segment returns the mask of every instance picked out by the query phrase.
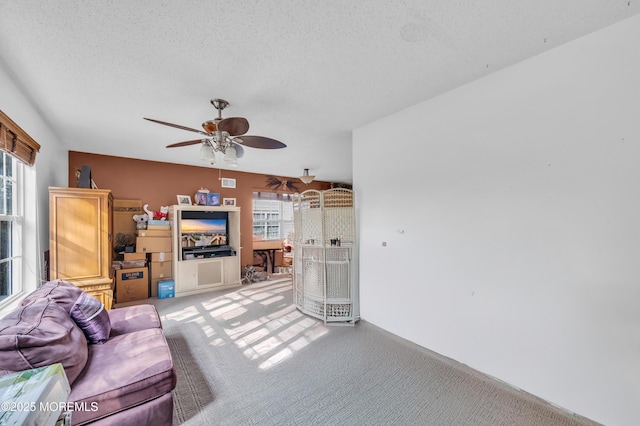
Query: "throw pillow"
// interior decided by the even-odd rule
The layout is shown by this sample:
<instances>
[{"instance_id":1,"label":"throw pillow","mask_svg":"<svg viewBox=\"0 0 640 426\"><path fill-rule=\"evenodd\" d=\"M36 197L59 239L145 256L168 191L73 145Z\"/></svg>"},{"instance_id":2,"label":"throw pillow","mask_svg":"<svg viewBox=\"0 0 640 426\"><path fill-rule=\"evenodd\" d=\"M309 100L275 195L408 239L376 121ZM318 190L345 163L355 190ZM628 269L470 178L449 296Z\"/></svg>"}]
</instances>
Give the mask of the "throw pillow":
<instances>
[{"instance_id":1,"label":"throw pillow","mask_svg":"<svg viewBox=\"0 0 640 426\"><path fill-rule=\"evenodd\" d=\"M96 344L101 344L108 340L111 330L110 318L102 303L92 296L83 292L72 307L69 313L71 317L84 333L89 343Z\"/></svg>"},{"instance_id":2,"label":"throw pillow","mask_svg":"<svg viewBox=\"0 0 640 426\"><path fill-rule=\"evenodd\" d=\"M88 353L87 341L83 333L69 316L67 312L50 299L40 298L32 301L16 309L0 320L0 369L16 372L61 362L65 370L68 380L72 384L81 373L87 363Z\"/></svg>"}]
</instances>

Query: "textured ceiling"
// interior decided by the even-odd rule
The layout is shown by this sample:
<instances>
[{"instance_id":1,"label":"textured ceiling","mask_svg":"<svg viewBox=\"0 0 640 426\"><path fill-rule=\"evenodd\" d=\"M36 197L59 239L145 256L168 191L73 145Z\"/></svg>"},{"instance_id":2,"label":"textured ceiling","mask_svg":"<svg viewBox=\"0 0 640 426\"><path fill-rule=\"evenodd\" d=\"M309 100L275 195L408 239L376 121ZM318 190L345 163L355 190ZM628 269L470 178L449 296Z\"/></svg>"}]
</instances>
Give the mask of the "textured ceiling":
<instances>
[{"instance_id":1,"label":"textured ceiling","mask_svg":"<svg viewBox=\"0 0 640 426\"><path fill-rule=\"evenodd\" d=\"M353 129L640 12L639 0L429 0L311 1L203 0L168 1L152 0L92 1L80 0L46 1L0 0L0 63L39 108L60 140L72 150L201 166L197 146L167 149L166 144L198 138L196 134L142 120L145 116L194 128L218 114L209 102L211 98L223 98L231 102L222 117L244 116L251 124L248 134L271 137L289 145L283 150L246 149L238 170L295 177L306 167L322 181L351 182L351 133ZM0 97L0 109L10 110L11 100Z\"/></svg>"}]
</instances>

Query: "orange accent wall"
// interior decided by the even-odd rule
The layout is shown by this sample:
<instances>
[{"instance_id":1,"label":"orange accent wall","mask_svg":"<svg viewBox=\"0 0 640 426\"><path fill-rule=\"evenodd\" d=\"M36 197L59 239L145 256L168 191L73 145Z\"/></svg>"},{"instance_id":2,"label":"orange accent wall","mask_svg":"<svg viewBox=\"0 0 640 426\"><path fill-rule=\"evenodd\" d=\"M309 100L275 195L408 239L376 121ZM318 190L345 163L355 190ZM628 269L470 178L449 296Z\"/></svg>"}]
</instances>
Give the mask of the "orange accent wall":
<instances>
[{"instance_id":1,"label":"orange accent wall","mask_svg":"<svg viewBox=\"0 0 640 426\"><path fill-rule=\"evenodd\" d=\"M189 195L192 199L197 190L203 187L220 194L221 203L223 198L236 198L236 205L241 208L241 245L242 249L241 265L245 266L253 263L252 212L252 192L257 191L269 192L273 190L266 187L266 175L206 167L191 166L72 151L69 151L68 164L69 164L68 177L69 187L77 187L76 170L80 170L83 165L91 167L92 178L99 189L111 189L114 199L140 199L143 204L148 204L151 211L158 211L160 206L177 204L176 194ZM311 189L326 190L332 185L328 182L315 181L307 186L295 177L288 178L295 180L300 191ZM236 188L221 188L220 177L236 179Z\"/></svg>"}]
</instances>

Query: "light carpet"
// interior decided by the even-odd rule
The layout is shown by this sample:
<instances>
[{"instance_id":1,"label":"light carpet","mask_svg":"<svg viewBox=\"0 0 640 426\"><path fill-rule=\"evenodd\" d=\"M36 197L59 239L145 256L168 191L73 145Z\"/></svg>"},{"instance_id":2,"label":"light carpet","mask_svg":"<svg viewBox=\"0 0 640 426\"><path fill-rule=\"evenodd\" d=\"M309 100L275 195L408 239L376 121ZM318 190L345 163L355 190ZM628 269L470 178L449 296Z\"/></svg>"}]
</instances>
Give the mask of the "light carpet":
<instances>
[{"instance_id":1,"label":"light carpet","mask_svg":"<svg viewBox=\"0 0 640 426\"><path fill-rule=\"evenodd\" d=\"M236 289L170 299L150 299L158 308L177 369L178 383L175 392L174 425L382 425L596 425L587 419L570 413L391 334L363 320L354 327L324 326L323 322L300 313L292 304L292 282L287 279L255 283Z\"/></svg>"}]
</instances>

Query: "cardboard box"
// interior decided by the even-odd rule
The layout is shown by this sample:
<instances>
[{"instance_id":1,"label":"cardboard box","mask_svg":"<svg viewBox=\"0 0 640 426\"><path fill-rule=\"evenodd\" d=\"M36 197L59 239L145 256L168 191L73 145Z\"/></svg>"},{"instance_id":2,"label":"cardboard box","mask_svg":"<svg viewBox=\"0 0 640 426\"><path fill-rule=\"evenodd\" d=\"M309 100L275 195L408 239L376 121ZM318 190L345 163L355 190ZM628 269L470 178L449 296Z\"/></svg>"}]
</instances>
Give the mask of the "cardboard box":
<instances>
[{"instance_id":1,"label":"cardboard box","mask_svg":"<svg viewBox=\"0 0 640 426\"><path fill-rule=\"evenodd\" d=\"M151 297L157 297L158 293L158 282L172 278L172 252L161 252L159 253L151 253L150 257L151 259L151 280L150 291Z\"/></svg>"},{"instance_id":2,"label":"cardboard box","mask_svg":"<svg viewBox=\"0 0 640 426\"><path fill-rule=\"evenodd\" d=\"M160 278L172 278L172 262L151 262L151 279Z\"/></svg>"},{"instance_id":3,"label":"cardboard box","mask_svg":"<svg viewBox=\"0 0 640 426\"><path fill-rule=\"evenodd\" d=\"M133 215L144 213L141 200L131 200L113 199L113 235L115 236L114 247L118 251L125 245L131 245L135 244L136 232L136 223L133 219Z\"/></svg>"},{"instance_id":4,"label":"cardboard box","mask_svg":"<svg viewBox=\"0 0 640 426\"><path fill-rule=\"evenodd\" d=\"M145 266L144 268L140 268L124 269L115 271L116 279L116 303L123 303L138 300L147 299L149 296L149 289L148 270Z\"/></svg>"},{"instance_id":5,"label":"cardboard box","mask_svg":"<svg viewBox=\"0 0 640 426\"><path fill-rule=\"evenodd\" d=\"M138 230L136 234L140 237L171 237L171 230L151 230L148 229L144 230Z\"/></svg>"},{"instance_id":6,"label":"cardboard box","mask_svg":"<svg viewBox=\"0 0 640 426\"><path fill-rule=\"evenodd\" d=\"M159 220L151 220L147 222L147 230L155 230L166 231L171 232L171 222L167 220L163 221Z\"/></svg>"},{"instance_id":7,"label":"cardboard box","mask_svg":"<svg viewBox=\"0 0 640 426\"><path fill-rule=\"evenodd\" d=\"M136 268L144 267L147 266L145 258L140 260L131 260L113 261L112 264L112 268L116 270Z\"/></svg>"},{"instance_id":8,"label":"cardboard box","mask_svg":"<svg viewBox=\"0 0 640 426\"><path fill-rule=\"evenodd\" d=\"M125 261L138 260L146 260L146 253L125 253L124 255L124 259Z\"/></svg>"},{"instance_id":9,"label":"cardboard box","mask_svg":"<svg viewBox=\"0 0 640 426\"><path fill-rule=\"evenodd\" d=\"M155 225L147 225L147 230L150 231L158 231L171 232L171 228L170 227Z\"/></svg>"},{"instance_id":10,"label":"cardboard box","mask_svg":"<svg viewBox=\"0 0 640 426\"><path fill-rule=\"evenodd\" d=\"M153 279L153 277L150 281L149 289L150 297L157 297L158 295L158 284L159 282L167 279L168 278L157 278Z\"/></svg>"},{"instance_id":11,"label":"cardboard box","mask_svg":"<svg viewBox=\"0 0 640 426\"><path fill-rule=\"evenodd\" d=\"M172 277L164 277L162 278L152 278L150 281L150 297L157 297L158 295L158 284L160 281L164 281L172 279Z\"/></svg>"},{"instance_id":12,"label":"cardboard box","mask_svg":"<svg viewBox=\"0 0 640 426\"><path fill-rule=\"evenodd\" d=\"M139 253L167 252L171 252L171 247L172 237L136 237L136 252Z\"/></svg>"},{"instance_id":13,"label":"cardboard box","mask_svg":"<svg viewBox=\"0 0 640 426\"><path fill-rule=\"evenodd\" d=\"M170 298L175 296L175 286L173 280L164 280L158 282L158 286L157 290L159 299Z\"/></svg>"},{"instance_id":14,"label":"cardboard box","mask_svg":"<svg viewBox=\"0 0 640 426\"><path fill-rule=\"evenodd\" d=\"M172 259L172 253L170 252L161 252L159 253L152 253L151 256L151 261L154 262L170 262Z\"/></svg>"},{"instance_id":15,"label":"cardboard box","mask_svg":"<svg viewBox=\"0 0 640 426\"><path fill-rule=\"evenodd\" d=\"M114 260L112 263L112 267L115 269L124 269L139 268L147 266L147 253L124 253L124 260Z\"/></svg>"}]
</instances>

